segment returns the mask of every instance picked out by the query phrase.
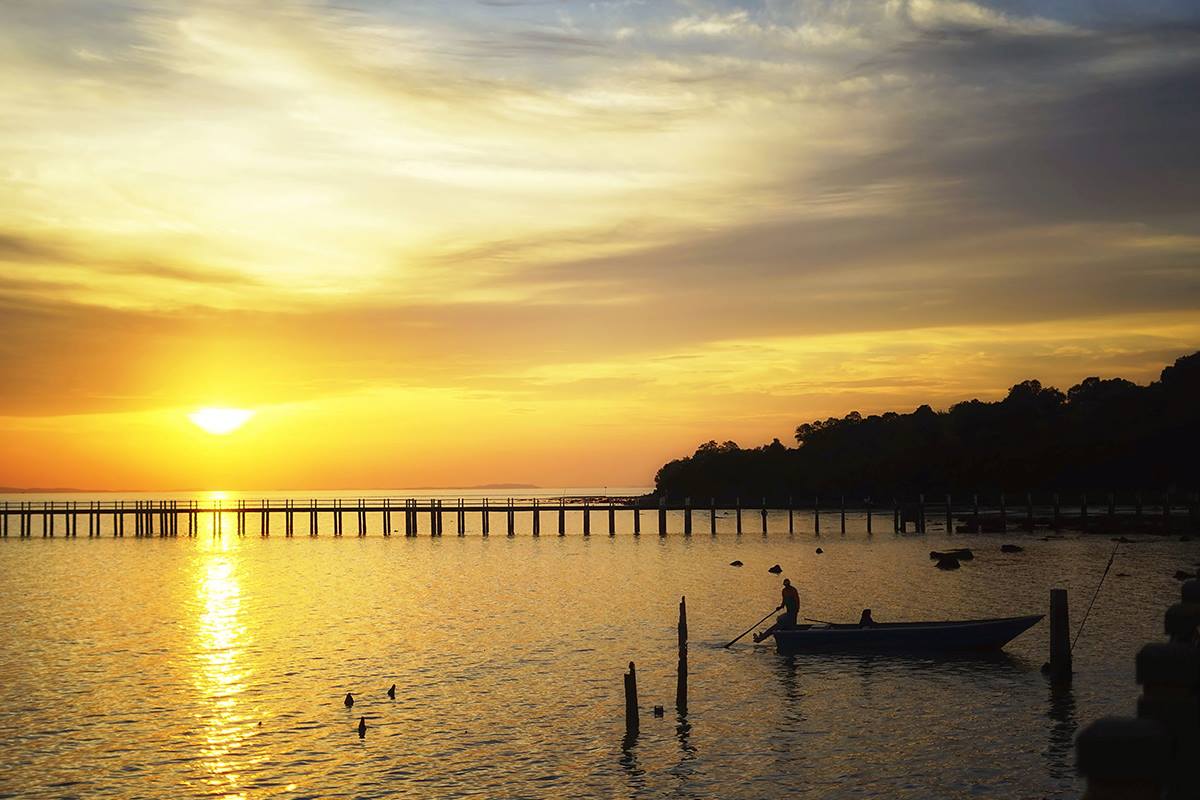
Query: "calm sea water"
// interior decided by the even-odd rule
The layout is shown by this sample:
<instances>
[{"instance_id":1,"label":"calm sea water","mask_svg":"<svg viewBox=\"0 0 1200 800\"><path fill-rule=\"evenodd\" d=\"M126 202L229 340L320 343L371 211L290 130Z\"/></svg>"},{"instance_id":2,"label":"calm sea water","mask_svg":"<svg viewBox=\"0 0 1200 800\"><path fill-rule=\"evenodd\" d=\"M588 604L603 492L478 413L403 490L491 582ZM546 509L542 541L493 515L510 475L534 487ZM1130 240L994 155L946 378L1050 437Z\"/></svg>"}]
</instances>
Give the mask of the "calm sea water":
<instances>
[{"instance_id":1,"label":"calm sea water","mask_svg":"<svg viewBox=\"0 0 1200 800\"><path fill-rule=\"evenodd\" d=\"M1200 559L1197 544L1146 537L1121 549L1075 652L1077 676L1071 691L1053 692L1039 671L1048 650L1048 626L1041 623L996 657L949 659L814 656L786 659L764 645L720 646L778 603L779 578L766 570L777 562L800 588L806 617L852 621L868 606L879 621L1045 612L1051 586L1068 587L1077 625L1114 546L1105 536L1044 541L1024 534L895 536L852 516L844 537L826 519L819 539L804 516L795 535L786 534L786 516L771 519L773 533L734 535L732 518L722 517L720 534L658 537L646 517L638 539L626 512L613 539L599 513L586 540L576 517L560 539L548 514L539 539L532 538L527 514L509 539L498 515L486 540L475 517L461 539L449 519L444 538L380 537L356 538L349 519L345 538L308 538L302 521L295 539L235 536L231 518L218 539L205 526L195 539L15 539L0 541L0 593L6 608L0 653L0 797L158 798L377 797L1076 797L1072 741L1077 728L1100 715L1134 710L1134 654L1143 643L1160 638L1162 612L1179 595L1173 572ZM676 607L687 596L691 641L690 713L684 721L673 713ZM624 743L622 674L629 660L637 662L643 714L641 737ZM938 572L927 551L965 545L978 555L956 572ZM1000 554L1004 541L1021 542L1026 553ZM649 715L655 703L670 709L662 720ZM361 715L369 722L365 739L355 731ZM342 705L347 690L358 699L352 711Z\"/></svg>"}]
</instances>

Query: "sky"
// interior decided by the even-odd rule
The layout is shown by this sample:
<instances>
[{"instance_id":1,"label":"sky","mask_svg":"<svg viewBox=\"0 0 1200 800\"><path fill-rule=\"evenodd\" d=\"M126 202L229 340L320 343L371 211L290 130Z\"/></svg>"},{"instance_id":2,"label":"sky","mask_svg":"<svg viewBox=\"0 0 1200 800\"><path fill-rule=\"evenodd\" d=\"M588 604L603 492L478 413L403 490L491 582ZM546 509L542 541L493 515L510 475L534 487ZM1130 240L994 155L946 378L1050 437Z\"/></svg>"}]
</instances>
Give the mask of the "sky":
<instances>
[{"instance_id":1,"label":"sky","mask_svg":"<svg viewBox=\"0 0 1200 800\"><path fill-rule=\"evenodd\" d=\"M0 11L0 485L162 490L451 486L513 481L552 486L647 486L658 466L710 439L758 446L812 419L998 397L1028 377L1065 388L1091 374L1149 382L1169 361L1200 348L1200 6L1162 0L823 0L819 2L438 1L4 0ZM255 411L237 432L212 436L188 421L203 406Z\"/></svg>"}]
</instances>

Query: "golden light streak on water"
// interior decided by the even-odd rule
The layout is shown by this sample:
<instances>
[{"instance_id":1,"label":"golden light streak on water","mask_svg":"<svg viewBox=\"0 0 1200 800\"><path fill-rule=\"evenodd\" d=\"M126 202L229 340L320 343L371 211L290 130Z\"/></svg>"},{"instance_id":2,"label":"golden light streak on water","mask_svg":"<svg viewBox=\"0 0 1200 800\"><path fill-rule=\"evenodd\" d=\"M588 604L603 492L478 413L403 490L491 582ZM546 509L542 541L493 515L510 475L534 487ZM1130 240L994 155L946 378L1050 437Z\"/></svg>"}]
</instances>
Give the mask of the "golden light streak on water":
<instances>
[{"instance_id":1,"label":"golden light streak on water","mask_svg":"<svg viewBox=\"0 0 1200 800\"><path fill-rule=\"evenodd\" d=\"M239 748L254 733L255 723L245 712L240 700L251 672L243 655L251 636L241 617L241 590L236 552L231 553L229 540L216 537L199 537L201 550L196 561L195 576L198 615L195 629L194 686L202 701L197 717L200 731L202 764L207 776L205 780L210 792L223 791L228 800L246 797L239 787L240 773L249 764L239 757Z\"/></svg>"}]
</instances>

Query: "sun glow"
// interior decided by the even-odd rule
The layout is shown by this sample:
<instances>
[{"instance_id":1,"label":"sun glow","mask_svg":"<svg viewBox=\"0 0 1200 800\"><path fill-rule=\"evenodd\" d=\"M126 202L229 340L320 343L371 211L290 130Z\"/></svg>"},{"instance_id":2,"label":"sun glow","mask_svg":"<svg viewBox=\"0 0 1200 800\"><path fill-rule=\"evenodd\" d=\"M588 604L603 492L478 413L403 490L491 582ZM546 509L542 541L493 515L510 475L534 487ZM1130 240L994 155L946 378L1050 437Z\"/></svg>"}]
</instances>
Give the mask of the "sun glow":
<instances>
[{"instance_id":1,"label":"sun glow","mask_svg":"<svg viewBox=\"0 0 1200 800\"><path fill-rule=\"evenodd\" d=\"M254 415L254 411L245 409L208 407L200 409L188 416L191 422L206 432L215 435L226 435L236 430L242 426Z\"/></svg>"}]
</instances>

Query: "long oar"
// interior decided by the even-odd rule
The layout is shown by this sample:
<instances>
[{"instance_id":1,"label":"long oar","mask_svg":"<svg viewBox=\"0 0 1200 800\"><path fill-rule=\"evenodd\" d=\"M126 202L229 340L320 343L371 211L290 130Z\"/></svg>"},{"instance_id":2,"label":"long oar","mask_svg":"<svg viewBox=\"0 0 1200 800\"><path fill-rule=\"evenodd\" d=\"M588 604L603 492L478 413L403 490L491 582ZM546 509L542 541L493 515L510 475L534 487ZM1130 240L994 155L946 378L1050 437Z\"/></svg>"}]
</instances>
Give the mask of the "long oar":
<instances>
[{"instance_id":1,"label":"long oar","mask_svg":"<svg viewBox=\"0 0 1200 800\"><path fill-rule=\"evenodd\" d=\"M725 648L728 648L738 641L768 619L773 614L780 609L776 608L769 612L761 619L745 631L735 638L735 639L724 645Z\"/></svg>"}]
</instances>

